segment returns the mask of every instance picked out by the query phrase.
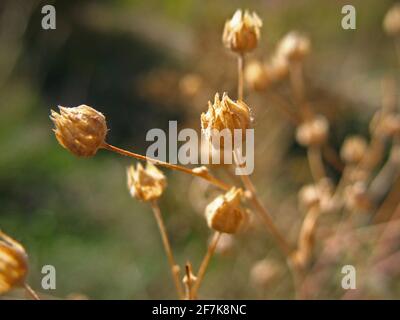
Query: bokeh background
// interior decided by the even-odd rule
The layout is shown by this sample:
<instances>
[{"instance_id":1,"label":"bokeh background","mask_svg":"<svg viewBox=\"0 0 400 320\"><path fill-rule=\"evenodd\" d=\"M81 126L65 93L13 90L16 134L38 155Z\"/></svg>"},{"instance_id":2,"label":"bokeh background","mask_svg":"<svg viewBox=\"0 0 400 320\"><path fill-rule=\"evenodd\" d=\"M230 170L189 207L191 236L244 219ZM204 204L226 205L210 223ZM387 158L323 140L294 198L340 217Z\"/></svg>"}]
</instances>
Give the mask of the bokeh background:
<instances>
[{"instance_id":1,"label":"bokeh background","mask_svg":"<svg viewBox=\"0 0 400 320\"><path fill-rule=\"evenodd\" d=\"M49 112L58 105L69 106L88 104L106 114L109 129L108 142L143 154L149 144L145 140L146 131L153 128L168 129L168 120L177 120L180 128L190 127L200 130L199 116L215 93L226 91L235 96L236 66L234 57L222 47L221 38L224 22L238 8L254 9L264 22L260 47L252 54L253 58L266 58L283 35L294 29L306 32L312 40L313 51L306 64L308 88L314 105L331 120L331 142L337 150L345 134L353 133L368 134L368 120L381 103L381 79L388 74L399 74L393 44L382 30L382 18L394 1L384 0L333 1L309 0L222 1L184 0L47 1L3 0L0 4L0 228L24 244L29 254L31 266L29 280L32 286L40 291L41 267L46 264L55 265L57 273L57 289L45 294L62 299L73 293L82 293L93 299L156 299L175 298L171 278L155 221L149 207L131 198L126 187L125 167L133 162L102 150L91 159L79 159L62 149L54 138ZM256 168L254 176L259 192L270 208L279 226L295 241L303 214L297 209L297 189L311 180L304 150L294 140L294 129L261 93L251 93L246 97L255 117L256 141ZM249 272L254 262L267 256L278 261L284 261L263 229L255 227L253 231L239 236L230 254L216 256L212 261L200 293L202 298L257 299L293 298L292 282L283 262L281 276L274 285L263 289L255 288L249 280ZM166 170L169 185L160 203L178 262L182 265L189 260L197 270L211 233L202 214L206 201L198 190L205 187L196 179ZM352 3L357 9L357 30L341 29L341 6ZM57 30L41 29L41 9L44 4L53 4L57 11ZM318 296L322 298L338 298L343 294L337 281ZM398 298L399 282L389 283L382 295L388 298ZM331 278L340 279L339 272Z\"/></svg>"}]
</instances>

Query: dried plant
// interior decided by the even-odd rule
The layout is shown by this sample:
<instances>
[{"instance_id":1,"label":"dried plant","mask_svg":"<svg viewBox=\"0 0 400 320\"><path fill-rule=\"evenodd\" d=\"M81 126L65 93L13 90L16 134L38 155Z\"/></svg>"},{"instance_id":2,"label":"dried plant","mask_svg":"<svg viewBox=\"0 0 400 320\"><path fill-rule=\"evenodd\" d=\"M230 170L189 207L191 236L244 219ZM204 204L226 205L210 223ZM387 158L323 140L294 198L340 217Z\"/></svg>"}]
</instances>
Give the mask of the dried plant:
<instances>
[{"instance_id":1,"label":"dried plant","mask_svg":"<svg viewBox=\"0 0 400 320\"><path fill-rule=\"evenodd\" d=\"M76 156L85 157L94 156L100 148L147 163L145 169L140 163L127 169L128 188L132 197L149 204L157 222L179 299L196 299L205 277L209 262L215 253L229 251L238 232L245 232L252 214L262 223L286 262L286 267L274 259L266 258L256 262L249 272L251 283L256 287L269 288L272 282L287 269L292 274L294 294L297 298L316 298L337 264L335 256L346 251L346 241L351 241L355 246L369 245L373 238L372 254L362 271L389 272L389 276L397 271L390 267L399 261L393 238L399 229L393 227L398 221L400 206L388 208L394 213L388 215L381 212L386 209L385 202L399 173L400 155L400 115L396 107L392 79L384 82L382 110L377 111L370 124L371 140L359 135L347 136L338 155L329 144L330 125L328 117L316 112L308 97L304 66L311 51L311 41L307 35L293 31L284 36L275 49L264 61L252 60L247 64L247 57L258 45L261 40L262 21L256 13L239 10L226 22L222 37L223 45L236 56L238 70L236 99L231 99L226 92L221 97L216 93L213 102L208 102L208 110L200 116L202 130L207 139L206 149L213 144L213 130L249 129L252 125L251 108L245 101L245 83L251 91L265 92L267 98L274 102L290 123L295 126L295 138L300 146L305 147L312 179L298 191L299 211L303 211L298 238L294 244L277 225L272 214L258 195L257 189L249 175L245 174L234 177L229 184L211 173L213 166L192 168L165 162L119 148L105 142L108 129L105 116L91 107L83 105L73 108L60 107L60 113L51 110L51 118L55 126L54 132L59 143ZM186 262L183 275L179 264L175 259L158 203L167 185L167 180L159 167L175 170L200 178L222 192L204 208L205 220L212 234L204 257L196 273L190 261ZM1 233L4 239L0 244L0 292L4 292L16 285L24 285L27 268L26 254L22 247ZM384 19L384 30L393 38L397 48L400 36L400 21L399 6L394 6ZM181 83L190 93L192 87L199 87L198 78L192 77ZM326 168L333 168L339 171L340 179L335 185ZM241 170L241 163L233 149L234 168ZM384 150L388 144L392 150L388 159L384 159ZM289 91L274 90L278 84L288 85ZM333 218L328 232L324 227L325 218ZM367 241L360 235L366 227L369 231ZM10 278L10 268L15 268L14 278ZM7 264L6 256L11 256L13 263ZM349 292L344 298L354 298ZM362 295L363 287L355 294ZM224 149L224 144L219 144L219 148ZM228 173L230 168L223 166Z\"/></svg>"}]
</instances>

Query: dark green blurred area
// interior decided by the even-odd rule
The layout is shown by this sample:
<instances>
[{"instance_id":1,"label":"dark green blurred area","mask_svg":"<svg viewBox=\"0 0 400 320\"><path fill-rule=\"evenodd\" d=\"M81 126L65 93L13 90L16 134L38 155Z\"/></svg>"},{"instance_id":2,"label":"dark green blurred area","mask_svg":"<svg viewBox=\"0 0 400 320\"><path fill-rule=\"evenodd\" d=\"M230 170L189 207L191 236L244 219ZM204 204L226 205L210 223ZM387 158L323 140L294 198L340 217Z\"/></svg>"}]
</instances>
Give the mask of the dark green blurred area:
<instances>
[{"instance_id":1,"label":"dark green blurred area","mask_svg":"<svg viewBox=\"0 0 400 320\"><path fill-rule=\"evenodd\" d=\"M103 151L91 159L78 159L59 146L53 135L49 112L58 105L70 107L85 104L95 107L106 115L109 128L108 142L144 153L148 145L145 141L146 132L152 128L168 128L168 120L178 120L179 126L199 127L199 115L216 91L233 90L235 85L235 62L219 43L224 22L239 6L255 10L264 21L261 47L253 56L263 57L285 33L293 29L306 31L312 39L314 51L307 65L313 82L341 102L338 115L334 108L321 111L332 116L334 132L332 141L336 143L348 133L366 133L368 118L379 105L381 78L388 72L396 72L396 59L392 44L381 30L382 18L393 1L364 0L354 1L204 1L200 0L136 1L49 1L45 2L5 0L0 6L0 228L24 244L29 254L31 263L30 282L34 288L40 288L41 268L45 264L55 265L57 272L57 290L48 293L55 297L65 297L71 293L80 292L92 298L126 299L175 298L173 287L156 224L148 207L130 198L126 187L125 168L131 161ZM256 183L265 199L272 199L270 206L280 209L280 202L287 201L295 205L297 187L307 182L308 176L297 169L305 166L289 159L293 154L297 160L303 154L293 140L293 131L278 117L285 129L267 130L277 116L265 105L257 106L256 130L261 122L257 149L280 153L282 163L271 153L257 161ZM261 292L253 289L248 280L249 269L254 261L267 255L283 260L272 248L269 237L261 231L239 237L234 254L224 257L217 256L212 262L200 295L210 298L292 298L291 282L288 273L272 291ZM161 206L179 263L183 265L189 259L195 267L201 261L210 233L202 216L196 213L186 193L193 179L174 172L167 172L169 186L161 201ZM179 77L192 72L199 73L214 91L200 101L184 100L179 93ZM341 6L352 2L357 10L357 31L346 31L341 28ZM57 30L41 29L41 6L52 3L57 9ZM154 90L148 89L153 79L162 76L161 81ZM167 70L166 74L159 74L157 70Z\"/></svg>"}]
</instances>

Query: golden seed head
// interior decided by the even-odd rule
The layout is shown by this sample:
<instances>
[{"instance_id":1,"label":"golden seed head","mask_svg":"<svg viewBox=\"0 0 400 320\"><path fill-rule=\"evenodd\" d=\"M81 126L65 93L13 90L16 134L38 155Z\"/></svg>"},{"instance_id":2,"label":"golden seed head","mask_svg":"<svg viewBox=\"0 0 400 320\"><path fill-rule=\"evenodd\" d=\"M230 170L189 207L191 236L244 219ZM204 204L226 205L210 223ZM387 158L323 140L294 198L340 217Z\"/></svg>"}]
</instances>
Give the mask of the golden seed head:
<instances>
[{"instance_id":1,"label":"golden seed head","mask_svg":"<svg viewBox=\"0 0 400 320\"><path fill-rule=\"evenodd\" d=\"M28 270L28 257L23 246L13 239L0 231L0 294L4 293L15 287L22 286L25 282L26 277Z\"/></svg>"},{"instance_id":2,"label":"golden seed head","mask_svg":"<svg viewBox=\"0 0 400 320\"><path fill-rule=\"evenodd\" d=\"M242 53L248 52L252 50L257 47L259 41L260 35L260 29L262 26L262 21L255 12L250 13L246 10L243 14L242 10L238 9L234 14L232 18L226 21L224 29L223 34L222 40L225 47L235 52Z\"/></svg>"},{"instance_id":3,"label":"golden seed head","mask_svg":"<svg viewBox=\"0 0 400 320\"><path fill-rule=\"evenodd\" d=\"M214 103L208 102L208 111L201 114L201 124L202 130L209 142L217 143L217 139L213 139L214 135L214 130L220 132L225 129L228 129L231 133L231 138L234 139L234 129L241 129L243 139L245 136L245 130L249 128L251 120L249 107L242 100L235 101L231 100L225 92L220 100L218 92L215 94ZM224 143L220 142L220 148L223 148Z\"/></svg>"},{"instance_id":4,"label":"golden seed head","mask_svg":"<svg viewBox=\"0 0 400 320\"><path fill-rule=\"evenodd\" d=\"M50 118L53 122L55 126L54 132L59 143L76 156L87 157L95 155L97 151L105 141L105 137L107 133L107 127L104 115L92 108L86 105L81 105L77 107L69 108L59 106L60 114L51 109L51 114Z\"/></svg>"},{"instance_id":5,"label":"golden seed head","mask_svg":"<svg viewBox=\"0 0 400 320\"><path fill-rule=\"evenodd\" d=\"M303 60L311 51L311 43L308 37L301 33L296 31L292 31L283 37L279 43L277 49L277 54L282 57L283 57L289 61L295 61L293 60L299 61Z\"/></svg>"},{"instance_id":6,"label":"golden seed head","mask_svg":"<svg viewBox=\"0 0 400 320\"><path fill-rule=\"evenodd\" d=\"M392 36L400 34L400 4L398 3L397 3L390 8L386 14L384 18L383 25L384 30L388 35L392 35Z\"/></svg>"},{"instance_id":7,"label":"golden seed head","mask_svg":"<svg viewBox=\"0 0 400 320\"><path fill-rule=\"evenodd\" d=\"M205 213L206 219L209 227L220 232L233 234L243 230L247 223L248 219L248 214L240 205L240 200L244 190L232 187L228 192L215 198L211 203L206 206Z\"/></svg>"},{"instance_id":8,"label":"golden seed head","mask_svg":"<svg viewBox=\"0 0 400 320\"><path fill-rule=\"evenodd\" d=\"M304 122L297 127L296 136L298 143L304 146L319 146L325 143L328 136L329 124L326 118L321 115L317 115L312 119Z\"/></svg>"},{"instance_id":9,"label":"golden seed head","mask_svg":"<svg viewBox=\"0 0 400 320\"><path fill-rule=\"evenodd\" d=\"M141 201L150 201L158 199L162 194L167 185L166 178L162 172L155 166L151 163L147 162L145 170L141 164L142 163L138 163L135 170L133 165L127 168L127 182L129 191L132 197L134 197Z\"/></svg>"},{"instance_id":10,"label":"golden seed head","mask_svg":"<svg viewBox=\"0 0 400 320\"><path fill-rule=\"evenodd\" d=\"M247 64L244 72L244 76L247 83L252 89L258 91L262 91L266 89L270 82L266 71L264 66L261 62L257 61L253 60L255 61L252 61Z\"/></svg>"},{"instance_id":11,"label":"golden seed head","mask_svg":"<svg viewBox=\"0 0 400 320\"><path fill-rule=\"evenodd\" d=\"M250 280L253 286L258 287L264 288L269 286L281 273L281 269L278 264L274 261L269 259L264 259L255 263L251 269L250 274Z\"/></svg>"},{"instance_id":12,"label":"golden seed head","mask_svg":"<svg viewBox=\"0 0 400 320\"><path fill-rule=\"evenodd\" d=\"M367 148L367 143L364 137L356 135L348 137L347 137L344 141L340 151L340 155L343 160L347 163L352 164L356 164L360 162L363 158L366 152Z\"/></svg>"}]
</instances>

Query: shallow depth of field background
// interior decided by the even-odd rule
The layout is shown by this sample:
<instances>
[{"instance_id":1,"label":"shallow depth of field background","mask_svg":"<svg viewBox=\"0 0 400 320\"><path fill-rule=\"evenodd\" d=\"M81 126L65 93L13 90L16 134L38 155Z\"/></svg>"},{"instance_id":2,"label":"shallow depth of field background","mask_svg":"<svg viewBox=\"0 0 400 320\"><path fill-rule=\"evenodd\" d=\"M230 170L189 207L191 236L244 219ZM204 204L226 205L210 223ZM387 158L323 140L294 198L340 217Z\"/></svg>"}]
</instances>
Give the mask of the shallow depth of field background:
<instances>
[{"instance_id":1,"label":"shallow depth of field background","mask_svg":"<svg viewBox=\"0 0 400 320\"><path fill-rule=\"evenodd\" d=\"M126 187L125 168L132 161L104 151L89 159L78 159L59 146L52 133L52 124L48 117L50 108L88 104L106 114L109 127L108 142L143 154L149 144L145 140L146 132L153 128L168 128L168 120L178 120L178 127L200 128L199 116L215 93L227 91L235 98L236 74L235 58L220 44L224 21L238 8L254 9L263 20L261 45L251 56L256 59L266 57L285 33L293 29L304 31L312 38L313 51L306 64L308 87L314 107L328 117L332 127L330 141L337 150L345 134L356 133L367 135L369 118L380 105L380 80L387 74L399 74L393 43L382 31L382 18L394 1L362 0L357 1L303 0L227 1L178 0L156 1L46 1L2 0L0 9L0 228L25 244L31 260L30 284L40 292L41 267L46 264L55 265L57 272L57 289L48 294L62 299L72 293L83 293L90 298L133 299L176 298L156 223L148 206L130 198ZM281 227L295 242L303 213L298 210L296 193L300 186L311 181L304 150L294 140L294 129L261 94L248 92L246 100L253 110L256 133L256 168L254 176L259 192ZM283 260L263 228L255 228L239 237L231 255L214 257L200 292L201 298L258 299L293 298L291 279ZM202 215L203 204L199 190L199 182L180 173L163 170L167 174L169 186L160 202L178 262L182 265L188 260L197 268L205 251L210 232ZM282 275L271 287L263 290L253 287L249 280L249 271L254 262L267 256L282 263ZM57 11L57 29L49 32L41 29L41 6L54 3ZM350 2L357 8L357 29L346 31L341 28L341 7ZM321 292L319 298L340 298L342 293L339 268L330 285ZM399 282L395 282L376 292L376 298L400 298ZM189 73L201 81L194 95L184 87L184 80Z\"/></svg>"}]
</instances>

